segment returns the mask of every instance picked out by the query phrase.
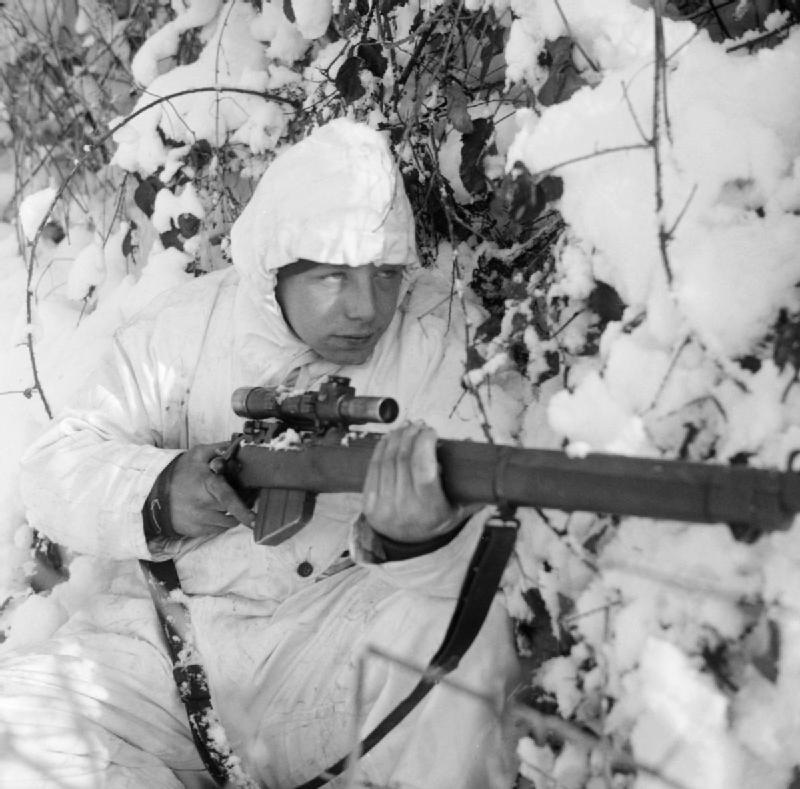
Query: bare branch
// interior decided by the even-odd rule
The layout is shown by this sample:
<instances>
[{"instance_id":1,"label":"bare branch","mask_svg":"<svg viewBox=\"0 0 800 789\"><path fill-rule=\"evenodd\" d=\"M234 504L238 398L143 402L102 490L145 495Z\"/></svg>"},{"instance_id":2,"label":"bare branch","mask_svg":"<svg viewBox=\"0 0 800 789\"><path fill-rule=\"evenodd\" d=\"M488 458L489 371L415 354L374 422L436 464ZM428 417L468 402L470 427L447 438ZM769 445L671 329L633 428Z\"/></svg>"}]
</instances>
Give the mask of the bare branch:
<instances>
[{"instance_id":1,"label":"bare branch","mask_svg":"<svg viewBox=\"0 0 800 789\"><path fill-rule=\"evenodd\" d=\"M738 44L728 47L725 52L731 53L746 48L751 48L769 39L774 36L783 34L798 23L798 20L792 17L787 22L780 26L759 36Z\"/></svg>"},{"instance_id":2,"label":"bare branch","mask_svg":"<svg viewBox=\"0 0 800 789\"><path fill-rule=\"evenodd\" d=\"M614 146L608 148L599 150L583 155L564 160L539 171L538 175L548 175L563 167L602 156L623 152L638 150L648 150L653 146L649 143L635 143L626 145Z\"/></svg>"},{"instance_id":3,"label":"bare branch","mask_svg":"<svg viewBox=\"0 0 800 789\"><path fill-rule=\"evenodd\" d=\"M673 224L668 231L668 236L671 240L677 228L685 214L697 191L699 185L695 184L692 189L684 205L681 209Z\"/></svg>"},{"instance_id":4,"label":"bare branch","mask_svg":"<svg viewBox=\"0 0 800 789\"><path fill-rule=\"evenodd\" d=\"M587 62L594 71L599 73L600 69L590 57L572 32L569 22L560 4L559 0L554 0L556 7L561 18L564 23L568 37L572 40Z\"/></svg>"},{"instance_id":5,"label":"bare branch","mask_svg":"<svg viewBox=\"0 0 800 789\"><path fill-rule=\"evenodd\" d=\"M628 773L641 773L657 779L673 789L687 789L686 786L666 776L658 768L638 762L625 752L613 747L610 741L557 716L544 714L533 708L522 704L515 704L510 709L509 714L511 718L526 723L543 739L549 734L553 734L565 741L572 742L585 748L588 752L600 747L604 750L611 767L614 771Z\"/></svg>"},{"instance_id":6,"label":"bare branch","mask_svg":"<svg viewBox=\"0 0 800 789\"><path fill-rule=\"evenodd\" d=\"M664 209L661 149L661 139L663 103L663 86L665 75L665 61L663 20L662 16L665 0L653 0L655 53L652 116L652 142L655 182L655 199L658 228L658 245L668 285L673 283L673 274L668 253L668 235L665 228L663 215Z\"/></svg>"},{"instance_id":7,"label":"bare branch","mask_svg":"<svg viewBox=\"0 0 800 789\"><path fill-rule=\"evenodd\" d=\"M627 105L629 112L644 143L648 145L652 144L652 140L646 134L631 103L626 84L621 81L622 92L623 90L623 96Z\"/></svg>"},{"instance_id":8,"label":"bare branch","mask_svg":"<svg viewBox=\"0 0 800 789\"><path fill-rule=\"evenodd\" d=\"M667 368L649 406L645 409L644 414L650 411L655 407L665 388L668 380L672 373L680 356L685 348L690 344L691 338L687 335L674 352L670 360Z\"/></svg>"}]
</instances>

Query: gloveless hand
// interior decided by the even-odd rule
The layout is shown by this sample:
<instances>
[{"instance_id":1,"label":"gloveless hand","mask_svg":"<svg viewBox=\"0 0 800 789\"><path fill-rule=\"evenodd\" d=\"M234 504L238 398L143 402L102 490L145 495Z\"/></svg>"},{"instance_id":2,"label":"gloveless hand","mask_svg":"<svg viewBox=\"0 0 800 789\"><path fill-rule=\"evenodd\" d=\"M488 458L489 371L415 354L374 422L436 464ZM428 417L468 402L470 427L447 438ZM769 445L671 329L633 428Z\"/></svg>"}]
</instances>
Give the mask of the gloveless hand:
<instances>
[{"instance_id":1,"label":"gloveless hand","mask_svg":"<svg viewBox=\"0 0 800 789\"><path fill-rule=\"evenodd\" d=\"M242 501L223 476L212 471L208 464L228 446L225 442L220 444L198 445L181 455L176 462L169 489L170 516L173 528L179 535L190 537L216 534L241 523L252 527L255 517L253 513Z\"/></svg>"},{"instance_id":2,"label":"gloveless hand","mask_svg":"<svg viewBox=\"0 0 800 789\"><path fill-rule=\"evenodd\" d=\"M445 497L440 480L440 472L436 457L437 436L434 430L421 423L411 423L384 435L377 444L367 470L363 491L363 513L367 521L376 532L401 542L423 542L452 529L455 510Z\"/></svg>"}]
</instances>

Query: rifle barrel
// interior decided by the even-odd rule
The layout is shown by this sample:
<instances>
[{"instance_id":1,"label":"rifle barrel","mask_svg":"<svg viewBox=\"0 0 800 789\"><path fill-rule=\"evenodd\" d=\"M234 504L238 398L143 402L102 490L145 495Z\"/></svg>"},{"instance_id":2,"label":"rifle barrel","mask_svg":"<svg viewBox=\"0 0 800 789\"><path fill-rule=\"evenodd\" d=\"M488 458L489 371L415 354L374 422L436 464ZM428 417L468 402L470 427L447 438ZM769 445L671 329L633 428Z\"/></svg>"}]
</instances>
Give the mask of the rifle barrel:
<instances>
[{"instance_id":1,"label":"rifle barrel","mask_svg":"<svg viewBox=\"0 0 800 789\"><path fill-rule=\"evenodd\" d=\"M437 452L444 490L450 502L463 504L505 501L511 505L648 517L703 523L729 523L755 527L760 532L789 527L793 515L800 510L800 474L747 467L642 458L596 453L577 459L556 450L530 449L465 441L439 440ZM237 485L253 488L265 487L323 492L360 492L376 439L369 437L352 440L348 446L315 444L287 450L273 450L257 445L244 445L236 456L241 468L233 475Z\"/></svg>"}]
</instances>

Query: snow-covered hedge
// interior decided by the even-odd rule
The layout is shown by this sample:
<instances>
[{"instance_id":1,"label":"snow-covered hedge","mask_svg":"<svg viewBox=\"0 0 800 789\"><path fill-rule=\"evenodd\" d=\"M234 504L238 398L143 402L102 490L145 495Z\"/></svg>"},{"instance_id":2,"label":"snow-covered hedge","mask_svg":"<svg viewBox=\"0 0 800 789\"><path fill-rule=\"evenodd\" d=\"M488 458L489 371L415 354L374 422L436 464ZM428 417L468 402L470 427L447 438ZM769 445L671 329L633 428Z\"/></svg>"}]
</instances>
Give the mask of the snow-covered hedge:
<instances>
[{"instance_id":1,"label":"snow-covered hedge","mask_svg":"<svg viewBox=\"0 0 800 789\"><path fill-rule=\"evenodd\" d=\"M0 568L0 599L7 645L44 638L104 582L106 569L83 557L70 562L70 581L31 597L25 575L30 536L14 486L16 460L33 433L87 375L114 328L162 289L228 264L227 231L273 154L327 119L347 114L386 132L396 151L416 214L422 258L453 286L455 310L465 297L482 300L488 320L475 330L464 380L472 396L488 397L514 368L526 375L516 432L521 444L783 468L800 442L800 44L798 3L739 0L714 9L701 2L558 0L174 0L170 2L15 0L3 8L0 58L5 76L0 134L16 176L0 178L0 197L8 206L0 266L0 309L8 327L0 353L0 390L25 394L0 398L5 449L0 470L0 539L9 558ZM545 525L528 513L505 586L529 669L528 712L518 750L527 785L596 789L609 786L784 789L800 783L798 698L800 694L800 532L797 527L744 544L728 528L546 512Z\"/></svg>"}]
</instances>

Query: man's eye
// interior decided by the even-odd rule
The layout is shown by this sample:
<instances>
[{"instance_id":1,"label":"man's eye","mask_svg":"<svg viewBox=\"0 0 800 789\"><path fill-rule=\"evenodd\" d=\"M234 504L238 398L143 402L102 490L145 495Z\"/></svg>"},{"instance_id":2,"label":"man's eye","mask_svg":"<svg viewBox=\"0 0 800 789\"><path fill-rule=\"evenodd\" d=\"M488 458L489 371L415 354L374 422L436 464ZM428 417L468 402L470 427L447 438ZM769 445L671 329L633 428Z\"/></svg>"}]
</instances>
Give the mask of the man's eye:
<instances>
[{"instance_id":1,"label":"man's eye","mask_svg":"<svg viewBox=\"0 0 800 789\"><path fill-rule=\"evenodd\" d=\"M382 267L377 269L376 276L381 278L390 280L398 278L402 276L402 268L393 269L395 268L386 268Z\"/></svg>"}]
</instances>

